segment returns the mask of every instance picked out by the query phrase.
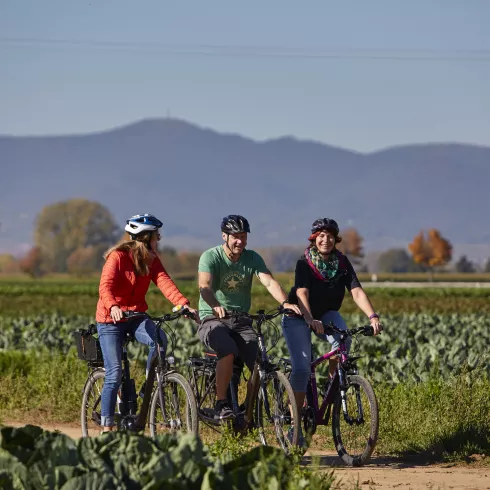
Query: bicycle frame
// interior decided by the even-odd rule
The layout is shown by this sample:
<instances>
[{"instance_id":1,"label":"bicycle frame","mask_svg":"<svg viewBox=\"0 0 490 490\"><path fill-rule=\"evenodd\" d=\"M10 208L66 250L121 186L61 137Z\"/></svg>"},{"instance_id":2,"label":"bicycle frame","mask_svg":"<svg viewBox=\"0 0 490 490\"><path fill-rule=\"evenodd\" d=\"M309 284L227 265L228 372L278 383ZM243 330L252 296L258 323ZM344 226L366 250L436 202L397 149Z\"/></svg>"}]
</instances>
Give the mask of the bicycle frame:
<instances>
[{"instance_id":1,"label":"bicycle frame","mask_svg":"<svg viewBox=\"0 0 490 490\"><path fill-rule=\"evenodd\" d=\"M136 412L137 404L137 397L135 388L131 384L129 364L126 344L123 348L123 355L122 359L123 365L123 369L122 400L126 413L122 414L122 419L125 420L130 416L135 416L133 423L133 430L143 430L146 425L152 394L152 389L156 377L157 383L158 394L164 420L167 420L167 414L164 397L162 392L163 374L168 371L161 353L161 349L162 345L160 335L157 335L157 342L156 355L153 359L144 384L144 394L139 413ZM162 320L158 320L154 319L157 331L161 331ZM130 405L134 402L134 408ZM131 428L128 423L128 428Z\"/></svg>"},{"instance_id":2,"label":"bicycle frame","mask_svg":"<svg viewBox=\"0 0 490 490\"><path fill-rule=\"evenodd\" d=\"M325 416L327 409L334 401L334 397L337 390L335 389L338 385L343 386L345 382L342 364L347 362L348 358L346 345L344 340L341 340L338 348L334 349L318 358L311 363L310 383L308 384L306 398L309 406L313 408L315 412L316 425L327 425L329 417ZM340 356L340 364L335 371L334 375L329 385L328 391L325 395L321 408L319 405L316 375L316 368L330 359L338 355Z\"/></svg>"},{"instance_id":3,"label":"bicycle frame","mask_svg":"<svg viewBox=\"0 0 490 490\"><path fill-rule=\"evenodd\" d=\"M279 369L270 363L268 356L263 333L261 327L266 318L264 310L259 310L258 315L245 315L249 318L256 321L256 327L250 326L256 331L258 344L257 355L249 382L251 387L247 391L247 397L245 401L245 411L244 415L247 423L254 421L254 402L257 398L260 390L262 390L262 397L266 414L269 420L273 419L270 409L269 399L265 390L265 379L267 372ZM197 403L199 411L208 395L214 386L216 377L214 373L210 378L202 393L198 393ZM232 376L229 387L230 391L232 408L236 415L239 413L237 388L235 385L235 380ZM206 417L207 422L216 425L220 425L221 421ZM192 376L195 386L197 386L197 382L194 369L195 368L191 368ZM200 366L200 369L205 369L205 366Z\"/></svg>"},{"instance_id":4,"label":"bicycle frame","mask_svg":"<svg viewBox=\"0 0 490 490\"><path fill-rule=\"evenodd\" d=\"M251 421L253 420L253 410L254 406L253 401L256 400L260 389L262 390L262 397L266 413L269 420L272 420L269 401L268 397L265 391L265 379L266 373L272 369L275 370L269 360L263 334L261 328L265 318L261 316L265 313L262 309L258 311L259 317L257 320L257 329L258 347L257 356L251 376L251 384L245 404L246 408L245 415L246 420Z\"/></svg>"},{"instance_id":5,"label":"bicycle frame","mask_svg":"<svg viewBox=\"0 0 490 490\"><path fill-rule=\"evenodd\" d=\"M162 356L160 347L162 347L160 335L158 335L157 340L156 357L153 358L144 386L145 386L143 400L140 411L136 420L135 423L138 427L144 427L146 424L152 393L151 386L152 388L156 377L159 400L164 420L167 420L167 413L165 405L165 400L162 392L163 374L167 372L167 367ZM161 331L161 321L156 322L157 331Z\"/></svg>"}]
</instances>

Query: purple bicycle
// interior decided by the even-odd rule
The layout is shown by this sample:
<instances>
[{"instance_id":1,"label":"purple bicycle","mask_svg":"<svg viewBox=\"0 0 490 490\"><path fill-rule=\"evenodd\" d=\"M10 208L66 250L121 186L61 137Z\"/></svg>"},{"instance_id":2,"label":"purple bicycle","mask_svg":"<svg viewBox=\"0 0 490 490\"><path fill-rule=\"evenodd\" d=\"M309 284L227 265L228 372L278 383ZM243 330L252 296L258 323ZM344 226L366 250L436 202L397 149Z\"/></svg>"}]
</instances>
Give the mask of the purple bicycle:
<instances>
[{"instance_id":1,"label":"purple bicycle","mask_svg":"<svg viewBox=\"0 0 490 490\"><path fill-rule=\"evenodd\" d=\"M304 405L302 411L302 419L305 432L309 441L319 425L328 425L331 415L332 421L332 433L336 449L343 462L349 466L361 466L368 461L375 447L378 438L379 420L378 405L374 391L368 380L358 374L356 362L361 356L349 356L347 350L345 342L348 337L353 337L360 334L367 336L373 335L373 328L369 326L364 326L350 330L341 330L330 323L325 326L325 333L337 333L340 337L339 347L319 357L311 363L311 375L308 383ZM316 368L330 359L335 357L339 360L333 377L317 390ZM290 359L280 359L286 374L291 372L292 367ZM321 396L322 402L320 406L319 400Z\"/></svg>"}]
</instances>

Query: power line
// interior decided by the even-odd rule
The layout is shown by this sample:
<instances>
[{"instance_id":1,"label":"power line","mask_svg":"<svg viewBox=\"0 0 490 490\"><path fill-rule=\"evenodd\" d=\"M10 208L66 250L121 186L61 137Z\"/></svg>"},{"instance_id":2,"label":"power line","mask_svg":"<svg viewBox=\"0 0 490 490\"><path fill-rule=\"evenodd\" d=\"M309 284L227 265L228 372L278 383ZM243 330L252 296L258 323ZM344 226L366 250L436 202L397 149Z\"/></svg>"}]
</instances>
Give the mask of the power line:
<instances>
[{"instance_id":1,"label":"power line","mask_svg":"<svg viewBox=\"0 0 490 490\"><path fill-rule=\"evenodd\" d=\"M97 41L91 40L52 39L31 38L0 38L0 47L4 46L18 48L36 48L59 47L99 49L114 49L118 50L154 52L162 54L168 54L210 56L252 57L331 59L412 61L490 61L490 49L474 50L433 50L429 49L417 50L389 49L339 48L297 48L285 46L250 46L228 45L187 45L165 44L150 42Z\"/></svg>"}]
</instances>

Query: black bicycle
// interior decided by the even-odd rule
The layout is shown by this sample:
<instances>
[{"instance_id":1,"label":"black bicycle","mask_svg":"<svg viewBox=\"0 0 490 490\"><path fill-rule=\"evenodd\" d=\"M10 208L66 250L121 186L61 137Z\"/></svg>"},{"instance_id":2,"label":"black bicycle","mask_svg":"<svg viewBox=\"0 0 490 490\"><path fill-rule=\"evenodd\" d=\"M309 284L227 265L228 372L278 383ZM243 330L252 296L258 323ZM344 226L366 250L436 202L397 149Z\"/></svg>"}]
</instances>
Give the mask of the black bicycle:
<instances>
[{"instance_id":1,"label":"black bicycle","mask_svg":"<svg viewBox=\"0 0 490 490\"><path fill-rule=\"evenodd\" d=\"M117 398L115 417L117 429L135 432L144 431L147 421L152 438L161 433L198 433L198 421L196 400L189 382L180 374L173 369L174 358L168 354L164 360L158 347L156 353L139 396L137 396L134 379L131 379L127 350L128 344L134 341L134 336L128 333L123 343L122 364L122 379ZM99 340L94 336L97 332L96 325L90 325L88 329L84 329L74 332L79 358L87 362L89 373L82 394L81 418L82 436L87 437L98 435L101 430L101 397L105 374ZM161 317L153 317L145 313L135 312L124 312L126 318L146 317L155 322L158 331L164 323L173 334L167 335L173 348L174 334L168 322L174 321L184 315L191 316L187 308L182 308L171 314L167 314ZM141 397L142 399L138 412L138 402Z\"/></svg>"},{"instance_id":2,"label":"black bicycle","mask_svg":"<svg viewBox=\"0 0 490 490\"><path fill-rule=\"evenodd\" d=\"M277 445L287 453L298 441L300 418L293 391L288 379L269 359L262 329L263 324L268 322L275 326L270 320L289 311L279 307L273 314L266 314L264 310L259 310L256 315L240 312L226 312L230 317L250 319L256 323L255 330L258 340L258 352L251 378L251 389L245 403L240 406L238 396L238 378L235 371L240 373L243 363L234 366L235 374L230 383L228 391L229 402L234 414L231 419L223 421L216 417L214 409L216 401L216 368L217 360L216 353L207 350L204 357L190 357L189 362L189 375L197 403L199 420L219 433L224 425L231 425L235 432L240 433L257 428L261 444L266 445Z\"/></svg>"}]
</instances>

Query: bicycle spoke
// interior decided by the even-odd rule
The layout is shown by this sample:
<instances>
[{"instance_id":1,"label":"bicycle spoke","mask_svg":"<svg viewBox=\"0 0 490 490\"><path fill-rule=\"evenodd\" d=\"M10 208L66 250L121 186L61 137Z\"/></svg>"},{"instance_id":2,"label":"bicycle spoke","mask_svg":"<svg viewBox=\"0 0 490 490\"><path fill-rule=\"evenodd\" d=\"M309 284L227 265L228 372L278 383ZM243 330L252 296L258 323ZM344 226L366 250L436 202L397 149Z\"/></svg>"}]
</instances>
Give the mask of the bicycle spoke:
<instances>
[{"instance_id":1,"label":"bicycle spoke","mask_svg":"<svg viewBox=\"0 0 490 490\"><path fill-rule=\"evenodd\" d=\"M186 380L176 373L165 376L162 386L161 395L163 399L164 412L162 411L160 397L158 388L154 391L153 396L149 422L151 435L154 436L161 433L183 433L194 432L197 428L197 412L193 395L191 389Z\"/></svg>"},{"instance_id":2,"label":"bicycle spoke","mask_svg":"<svg viewBox=\"0 0 490 490\"><path fill-rule=\"evenodd\" d=\"M376 399L369 383L363 377L355 375L349 378L350 383L346 392L346 414L343 409L340 402L340 394L336 401L332 425L336 447L343 460L350 465L356 465L364 463L370 456L376 443L378 434L378 411Z\"/></svg>"},{"instance_id":3,"label":"bicycle spoke","mask_svg":"<svg viewBox=\"0 0 490 490\"><path fill-rule=\"evenodd\" d=\"M100 371L90 376L89 382L86 386L82 399L81 423L82 427L82 437L93 437L99 434L101 430L100 421L101 423L101 396L104 383L104 372Z\"/></svg>"},{"instance_id":4,"label":"bicycle spoke","mask_svg":"<svg viewBox=\"0 0 490 490\"><path fill-rule=\"evenodd\" d=\"M299 424L299 418L295 402L293 393L288 381L282 373L271 373L265 381L265 390L260 392L257 402L257 424L259 428L259 436L262 444L267 445L275 446L280 448L287 452L291 450L292 445L296 443Z\"/></svg>"}]
</instances>

